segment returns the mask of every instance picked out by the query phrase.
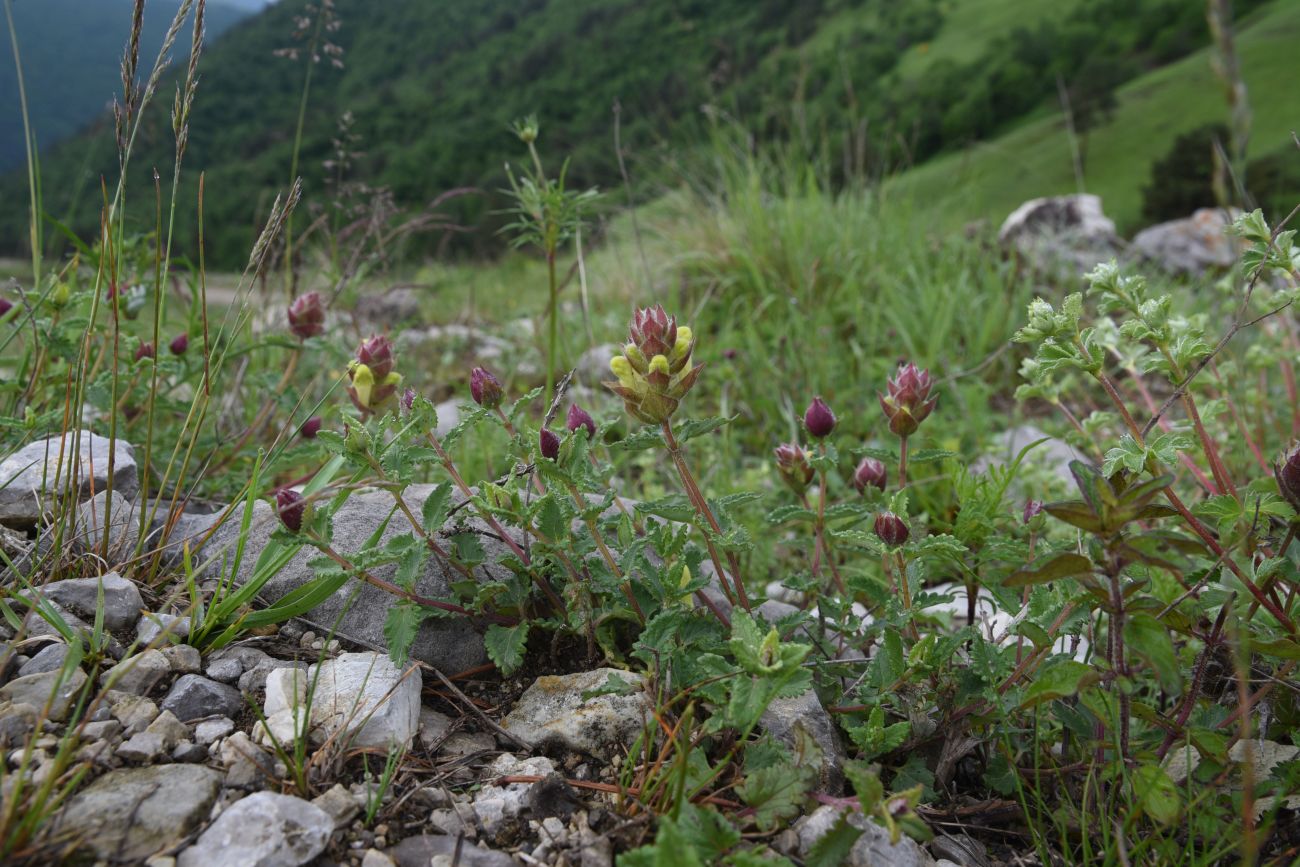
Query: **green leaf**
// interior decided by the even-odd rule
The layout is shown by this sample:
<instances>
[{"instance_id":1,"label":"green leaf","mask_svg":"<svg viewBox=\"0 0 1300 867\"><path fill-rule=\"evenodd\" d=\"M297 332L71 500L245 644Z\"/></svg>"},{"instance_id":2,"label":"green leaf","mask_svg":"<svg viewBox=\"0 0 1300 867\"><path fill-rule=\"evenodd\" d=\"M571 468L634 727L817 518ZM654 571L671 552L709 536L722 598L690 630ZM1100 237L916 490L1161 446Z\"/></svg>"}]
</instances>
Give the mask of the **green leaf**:
<instances>
[{"instance_id":1,"label":"green leaf","mask_svg":"<svg viewBox=\"0 0 1300 867\"><path fill-rule=\"evenodd\" d=\"M440 532L447 519L450 509L452 488L451 483L441 483L434 488L426 498L422 506L421 513L424 530L430 535Z\"/></svg>"},{"instance_id":2,"label":"green leaf","mask_svg":"<svg viewBox=\"0 0 1300 867\"><path fill-rule=\"evenodd\" d=\"M802 813L806 795L817 773L816 769L810 766L797 766L789 764L780 764L755 771L747 776L745 780L736 790L743 802L754 809L753 818L761 830L772 830L780 821L792 819Z\"/></svg>"},{"instance_id":3,"label":"green leaf","mask_svg":"<svg viewBox=\"0 0 1300 867\"><path fill-rule=\"evenodd\" d=\"M408 660L410 648L414 641L422 622L430 616L429 610L408 600L400 600L390 607L385 622L383 630L388 647L390 657L395 664L400 667L404 666Z\"/></svg>"},{"instance_id":4,"label":"green leaf","mask_svg":"<svg viewBox=\"0 0 1300 867\"><path fill-rule=\"evenodd\" d=\"M530 623L524 622L510 628L499 624L490 624L484 636L487 651L491 660L503 674L508 676L518 669L522 663Z\"/></svg>"},{"instance_id":5,"label":"green leaf","mask_svg":"<svg viewBox=\"0 0 1300 867\"><path fill-rule=\"evenodd\" d=\"M940 449L922 449L908 455L908 462L911 464L918 464L937 461L952 458L956 458L960 456L958 452Z\"/></svg>"},{"instance_id":6,"label":"green leaf","mask_svg":"<svg viewBox=\"0 0 1300 867\"><path fill-rule=\"evenodd\" d=\"M1168 694L1179 694L1182 688L1182 672L1172 640L1167 629L1149 613L1135 613L1130 615L1124 627L1123 633L1126 645L1143 659L1155 670L1162 689Z\"/></svg>"},{"instance_id":7,"label":"green leaf","mask_svg":"<svg viewBox=\"0 0 1300 867\"><path fill-rule=\"evenodd\" d=\"M679 443L684 443L690 440L717 430L733 421L737 416L730 417L712 417L700 419L690 419L679 426L674 432Z\"/></svg>"},{"instance_id":8,"label":"green leaf","mask_svg":"<svg viewBox=\"0 0 1300 867\"><path fill-rule=\"evenodd\" d=\"M485 561L486 553L480 540L474 532L464 532L456 535L452 538L457 559L467 565L475 565Z\"/></svg>"},{"instance_id":9,"label":"green leaf","mask_svg":"<svg viewBox=\"0 0 1300 867\"><path fill-rule=\"evenodd\" d=\"M1011 574L1002 584L1006 587L1021 587L1035 585L1091 572L1094 568L1090 559L1079 554L1067 552L1056 555L1041 566L1019 570Z\"/></svg>"},{"instance_id":10,"label":"green leaf","mask_svg":"<svg viewBox=\"0 0 1300 867\"><path fill-rule=\"evenodd\" d=\"M849 862L848 856L863 831L850 824L847 812L840 816L828 832L816 841L803 862L808 867L838 867Z\"/></svg>"},{"instance_id":11,"label":"green leaf","mask_svg":"<svg viewBox=\"0 0 1300 867\"><path fill-rule=\"evenodd\" d=\"M1081 690L1097 682L1100 678L1096 671L1084 663L1071 659L1058 658L1045 665L1026 692L1021 707L1028 708L1043 702L1076 694Z\"/></svg>"},{"instance_id":12,"label":"green leaf","mask_svg":"<svg viewBox=\"0 0 1300 867\"><path fill-rule=\"evenodd\" d=\"M789 504L773 510L765 517L768 524L777 525L791 521L810 522L814 521L816 517L814 512L798 504Z\"/></svg>"},{"instance_id":13,"label":"green leaf","mask_svg":"<svg viewBox=\"0 0 1300 867\"><path fill-rule=\"evenodd\" d=\"M561 544L568 538L570 525L559 502L553 494L548 493L540 502L537 513L537 522L538 530L549 539L557 544Z\"/></svg>"},{"instance_id":14,"label":"green leaf","mask_svg":"<svg viewBox=\"0 0 1300 867\"><path fill-rule=\"evenodd\" d=\"M1178 788L1168 775L1159 765L1141 765L1132 772L1131 781L1135 797L1145 813L1161 825L1170 826L1177 820L1181 812L1181 801Z\"/></svg>"},{"instance_id":15,"label":"green leaf","mask_svg":"<svg viewBox=\"0 0 1300 867\"><path fill-rule=\"evenodd\" d=\"M625 451L629 452L646 450L659 447L664 443L662 435L659 429L654 427L648 427L609 445L610 451Z\"/></svg>"},{"instance_id":16,"label":"green leaf","mask_svg":"<svg viewBox=\"0 0 1300 867\"><path fill-rule=\"evenodd\" d=\"M1147 450L1142 448L1130 434L1122 436L1118 447L1108 450L1105 455L1101 472L1108 478L1114 475L1121 469L1134 473L1140 473L1145 468L1147 456Z\"/></svg>"}]
</instances>

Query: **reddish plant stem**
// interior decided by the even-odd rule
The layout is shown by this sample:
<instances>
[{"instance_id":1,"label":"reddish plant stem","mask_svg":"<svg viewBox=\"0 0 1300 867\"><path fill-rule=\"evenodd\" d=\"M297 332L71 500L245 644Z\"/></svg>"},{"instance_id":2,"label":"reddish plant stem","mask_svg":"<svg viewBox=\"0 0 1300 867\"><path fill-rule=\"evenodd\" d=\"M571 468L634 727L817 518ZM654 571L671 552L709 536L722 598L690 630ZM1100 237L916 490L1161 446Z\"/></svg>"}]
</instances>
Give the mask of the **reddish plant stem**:
<instances>
[{"instance_id":1,"label":"reddish plant stem","mask_svg":"<svg viewBox=\"0 0 1300 867\"><path fill-rule=\"evenodd\" d=\"M1178 734L1184 730L1193 710L1202 685L1210 655L1217 646L1230 607L1236 597L1235 593L1230 595L1221 608L1211 631L1198 658L1194 671L1192 682L1182 701L1178 712L1162 744L1157 751L1157 758L1162 760L1178 738Z\"/></svg>"},{"instance_id":2,"label":"reddish plant stem","mask_svg":"<svg viewBox=\"0 0 1300 867\"><path fill-rule=\"evenodd\" d=\"M534 581L558 612L566 612L566 606L545 578L531 569L531 558L511 537L494 516L475 505L475 510L484 521L494 530L505 545L518 557L528 570ZM474 502L473 492L459 473L449 455L432 431L427 431L426 435L452 480L470 503Z\"/></svg>"},{"instance_id":3,"label":"reddish plant stem","mask_svg":"<svg viewBox=\"0 0 1300 867\"><path fill-rule=\"evenodd\" d=\"M1296 634L1295 624L1282 610L1280 606L1271 599L1243 572L1241 568L1225 551L1210 531L1190 511L1174 491L1171 485L1163 489L1166 498L1188 525L1216 556L1222 558L1224 563L1255 598L1292 635ZM1145 445L1141 430L1137 425L1111 380L1099 370L1095 375L1118 410L1123 420L1139 446Z\"/></svg>"},{"instance_id":4,"label":"reddish plant stem","mask_svg":"<svg viewBox=\"0 0 1300 867\"><path fill-rule=\"evenodd\" d=\"M367 583L393 595L425 607L435 608L471 617L480 616L492 622L512 626L517 625L517 621L502 615L487 613L477 615L461 606L412 593L391 582L373 575L367 571L356 567L321 539L316 538L317 547L339 566L358 575Z\"/></svg>"},{"instance_id":5,"label":"reddish plant stem","mask_svg":"<svg viewBox=\"0 0 1300 867\"><path fill-rule=\"evenodd\" d=\"M722 531L720 526L699 489L690 470L680 446L673 433L670 420L665 420L662 424L666 445L689 497L697 511L707 522L715 534L721 535ZM751 607L741 576L738 560L734 554L729 552L728 559L733 571L731 579L735 596L746 611L750 611ZM712 540L706 536L706 546L712 559L720 581L725 591L728 578Z\"/></svg>"}]
</instances>

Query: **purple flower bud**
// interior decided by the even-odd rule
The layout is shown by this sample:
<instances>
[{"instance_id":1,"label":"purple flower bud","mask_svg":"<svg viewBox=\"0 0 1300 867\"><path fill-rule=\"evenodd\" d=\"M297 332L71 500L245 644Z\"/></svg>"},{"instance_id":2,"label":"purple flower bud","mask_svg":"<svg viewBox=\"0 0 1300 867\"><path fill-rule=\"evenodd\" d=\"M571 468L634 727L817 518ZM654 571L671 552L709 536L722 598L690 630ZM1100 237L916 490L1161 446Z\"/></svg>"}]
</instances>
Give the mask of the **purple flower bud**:
<instances>
[{"instance_id":1,"label":"purple flower bud","mask_svg":"<svg viewBox=\"0 0 1300 867\"><path fill-rule=\"evenodd\" d=\"M322 419L318 416L313 416L306 420L300 427L300 432L303 438L308 439L315 439L322 426Z\"/></svg>"},{"instance_id":2,"label":"purple flower bud","mask_svg":"<svg viewBox=\"0 0 1300 867\"><path fill-rule=\"evenodd\" d=\"M804 420L805 426L813 437L820 439L830 435L836 424L836 417L829 407L818 395L808 407L805 413Z\"/></svg>"},{"instance_id":3,"label":"purple flower bud","mask_svg":"<svg viewBox=\"0 0 1300 867\"><path fill-rule=\"evenodd\" d=\"M182 356L187 352L189 341L188 334L182 333L176 337L170 342L169 347L172 354L178 356Z\"/></svg>"},{"instance_id":4,"label":"purple flower bud","mask_svg":"<svg viewBox=\"0 0 1300 867\"><path fill-rule=\"evenodd\" d=\"M382 383L393 370L394 362L393 347L389 339L383 335L373 335L359 345L356 355L356 360L370 369L376 383Z\"/></svg>"},{"instance_id":5,"label":"purple flower bud","mask_svg":"<svg viewBox=\"0 0 1300 867\"><path fill-rule=\"evenodd\" d=\"M295 533L300 531L304 520L306 508L306 502L302 495L290 488L281 488L276 493L276 501L277 511L282 522L286 528Z\"/></svg>"},{"instance_id":6,"label":"purple flower bud","mask_svg":"<svg viewBox=\"0 0 1300 867\"><path fill-rule=\"evenodd\" d=\"M874 524L874 530L877 536L887 545L891 547L897 547L905 543L911 534L906 524L894 513L887 511L877 515Z\"/></svg>"},{"instance_id":7,"label":"purple flower bud","mask_svg":"<svg viewBox=\"0 0 1300 867\"><path fill-rule=\"evenodd\" d=\"M867 487L875 487L882 491L887 487L887 469L881 461L868 457L864 457L856 468L853 478L854 487L861 493L865 492Z\"/></svg>"},{"instance_id":8,"label":"purple flower bud","mask_svg":"<svg viewBox=\"0 0 1300 867\"><path fill-rule=\"evenodd\" d=\"M937 397L931 398L930 393L933 384L929 372L918 368L914 364L908 363L900 366L894 378L887 381L887 394L877 396L881 406L888 419L890 430L897 436L905 438L913 434L921 422L931 414L937 402Z\"/></svg>"},{"instance_id":9,"label":"purple flower bud","mask_svg":"<svg viewBox=\"0 0 1300 867\"><path fill-rule=\"evenodd\" d=\"M503 396L503 387L499 380L489 371L483 367L476 367L471 371L470 382L470 388L472 397L477 404L489 410L497 408L501 403Z\"/></svg>"},{"instance_id":10,"label":"purple flower bud","mask_svg":"<svg viewBox=\"0 0 1300 867\"><path fill-rule=\"evenodd\" d=\"M155 358L155 352L154 345L150 342L142 342L137 349L134 355L134 359L138 362L145 358Z\"/></svg>"},{"instance_id":11,"label":"purple flower bud","mask_svg":"<svg viewBox=\"0 0 1300 867\"><path fill-rule=\"evenodd\" d=\"M400 410L403 415L409 414L413 409L417 395L415 390L409 387L404 390L399 402Z\"/></svg>"},{"instance_id":12,"label":"purple flower bud","mask_svg":"<svg viewBox=\"0 0 1300 867\"><path fill-rule=\"evenodd\" d=\"M569 431L575 432L581 428L585 428L589 438L595 436L597 429L593 417L577 404L572 404L567 412L566 425Z\"/></svg>"},{"instance_id":13,"label":"purple flower bud","mask_svg":"<svg viewBox=\"0 0 1300 867\"><path fill-rule=\"evenodd\" d=\"M1295 446L1283 455L1282 460L1274 465L1274 473L1281 495L1293 508L1300 512L1300 446Z\"/></svg>"},{"instance_id":14,"label":"purple flower bud","mask_svg":"<svg viewBox=\"0 0 1300 867\"><path fill-rule=\"evenodd\" d=\"M0 296L0 318L3 318L15 305L7 299Z\"/></svg>"},{"instance_id":15,"label":"purple flower bud","mask_svg":"<svg viewBox=\"0 0 1300 867\"><path fill-rule=\"evenodd\" d=\"M319 293L312 291L297 297L288 308L288 318L291 332L302 340L323 334L325 324L325 310L323 301Z\"/></svg>"},{"instance_id":16,"label":"purple flower bud","mask_svg":"<svg viewBox=\"0 0 1300 867\"><path fill-rule=\"evenodd\" d=\"M1029 522L1043 511L1043 502L1031 499L1027 499L1024 506L1022 519L1024 524L1028 524Z\"/></svg>"},{"instance_id":17,"label":"purple flower bud","mask_svg":"<svg viewBox=\"0 0 1300 867\"><path fill-rule=\"evenodd\" d=\"M553 460L558 459L560 444L560 440L558 436L547 428L542 428L540 432L540 452L542 457Z\"/></svg>"},{"instance_id":18,"label":"purple flower bud","mask_svg":"<svg viewBox=\"0 0 1300 867\"><path fill-rule=\"evenodd\" d=\"M774 451L779 475L786 484L797 494L803 495L814 476L814 471L808 460L807 452L797 444L793 443L780 444Z\"/></svg>"}]
</instances>

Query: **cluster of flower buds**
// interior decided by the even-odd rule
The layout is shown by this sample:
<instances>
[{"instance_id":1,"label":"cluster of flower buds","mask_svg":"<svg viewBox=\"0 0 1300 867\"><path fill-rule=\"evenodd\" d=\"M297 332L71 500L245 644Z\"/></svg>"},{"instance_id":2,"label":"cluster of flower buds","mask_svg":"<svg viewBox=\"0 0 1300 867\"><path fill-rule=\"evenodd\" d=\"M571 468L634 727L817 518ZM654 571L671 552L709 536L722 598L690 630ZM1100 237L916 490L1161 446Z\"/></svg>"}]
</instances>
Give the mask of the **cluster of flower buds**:
<instances>
[{"instance_id":1,"label":"cluster of flower buds","mask_svg":"<svg viewBox=\"0 0 1300 867\"><path fill-rule=\"evenodd\" d=\"M778 472L784 482L798 495L803 495L814 478L814 470L810 463L808 453L796 443L787 443L779 446L774 450Z\"/></svg>"},{"instance_id":2,"label":"cluster of flower buds","mask_svg":"<svg viewBox=\"0 0 1300 867\"><path fill-rule=\"evenodd\" d=\"M322 334L325 328L325 305L319 292L312 291L297 297L288 308L288 318L291 332L302 340Z\"/></svg>"},{"instance_id":3,"label":"cluster of flower buds","mask_svg":"<svg viewBox=\"0 0 1300 867\"><path fill-rule=\"evenodd\" d=\"M921 422L930 415L936 405L937 397L931 398L930 393L933 384L930 374L910 362L900 366L894 378L887 382L887 394L878 395L881 407L888 419L890 431L897 436L905 438L914 433Z\"/></svg>"},{"instance_id":4,"label":"cluster of flower buds","mask_svg":"<svg viewBox=\"0 0 1300 867\"><path fill-rule=\"evenodd\" d=\"M820 396L816 396L806 410L804 417L804 423L810 435L818 439L823 439L831 434L836 426L837 420L835 415L828 405L824 402Z\"/></svg>"},{"instance_id":5,"label":"cluster of flower buds","mask_svg":"<svg viewBox=\"0 0 1300 867\"><path fill-rule=\"evenodd\" d=\"M675 317L669 317L660 305L635 311L629 330L629 341L622 353L611 358L610 367L618 381L603 384L623 399L627 410L633 417L648 424L661 424L671 418L680 401L693 385L704 365L689 366L695 343L690 327L677 325Z\"/></svg>"},{"instance_id":6,"label":"cluster of flower buds","mask_svg":"<svg viewBox=\"0 0 1300 867\"><path fill-rule=\"evenodd\" d=\"M15 305L6 298L0 297L0 319L3 319Z\"/></svg>"},{"instance_id":7,"label":"cluster of flower buds","mask_svg":"<svg viewBox=\"0 0 1300 867\"><path fill-rule=\"evenodd\" d=\"M375 413L394 396L402 380L401 375L394 371L393 347L389 339L381 334L365 339L358 348L355 360L350 363L348 373L350 380L348 391L354 405L364 414Z\"/></svg>"},{"instance_id":8,"label":"cluster of flower buds","mask_svg":"<svg viewBox=\"0 0 1300 867\"><path fill-rule=\"evenodd\" d=\"M476 367L471 371L470 382L471 396L476 403L488 410L496 409L503 400L503 388L501 383L490 371L482 367Z\"/></svg>"},{"instance_id":9,"label":"cluster of flower buds","mask_svg":"<svg viewBox=\"0 0 1300 867\"><path fill-rule=\"evenodd\" d=\"M281 488L276 493L276 509L282 523L289 530L296 533L301 530L307 511L307 501L301 494L289 488Z\"/></svg>"},{"instance_id":10,"label":"cluster of flower buds","mask_svg":"<svg viewBox=\"0 0 1300 867\"><path fill-rule=\"evenodd\" d=\"M315 439L322 426L322 420L320 416L312 416L303 423L300 428L301 436L305 439Z\"/></svg>"},{"instance_id":11,"label":"cluster of flower buds","mask_svg":"<svg viewBox=\"0 0 1300 867\"><path fill-rule=\"evenodd\" d=\"M874 524L874 532L880 540L890 547L897 547L902 545L909 539L910 531L905 522L897 515L890 511L885 511L877 515Z\"/></svg>"},{"instance_id":12,"label":"cluster of flower buds","mask_svg":"<svg viewBox=\"0 0 1300 867\"><path fill-rule=\"evenodd\" d=\"M189 339L188 334L182 333L176 337L170 342L169 347L171 353L176 356L182 356L187 352L189 344Z\"/></svg>"},{"instance_id":13,"label":"cluster of flower buds","mask_svg":"<svg viewBox=\"0 0 1300 867\"><path fill-rule=\"evenodd\" d=\"M857 466L853 476L853 484L859 493L864 493L868 487L874 487L882 491L887 487L887 470L882 461L869 457L864 457Z\"/></svg>"},{"instance_id":14,"label":"cluster of flower buds","mask_svg":"<svg viewBox=\"0 0 1300 867\"><path fill-rule=\"evenodd\" d=\"M1027 525L1043 512L1043 502L1032 499L1026 500L1023 510L1022 518L1023 524Z\"/></svg>"},{"instance_id":15,"label":"cluster of flower buds","mask_svg":"<svg viewBox=\"0 0 1300 867\"><path fill-rule=\"evenodd\" d=\"M146 358L153 359L155 356L155 348L152 342L145 341L140 344L134 354L134 360L138 362Z\"/></svg>"},{"instance_id":16,"label":"cluster of flower buds","mask_svg":"<svg viewBox=\"0 0 1300 867\"><path fill-rule=\"evenodd\" d=\"M1281 495L1296 511L1300 513L1300 446L1295 446L1283 455L1282 460L1274 465L1274 473Z\"/></svg>"},{"instance_id":17,"label":"cluster of flower buds","mask_svg":"<svg viewBox=\"0 0 1300 867\"><path fill-rule=\"evenodd\" d=\"M585 429L589 438L594 438L598 430L592 416L577 404L572 404L568 411L566 419L566 426L569 431L575 433L580 429Z\"/></svg>"}]
</instances>

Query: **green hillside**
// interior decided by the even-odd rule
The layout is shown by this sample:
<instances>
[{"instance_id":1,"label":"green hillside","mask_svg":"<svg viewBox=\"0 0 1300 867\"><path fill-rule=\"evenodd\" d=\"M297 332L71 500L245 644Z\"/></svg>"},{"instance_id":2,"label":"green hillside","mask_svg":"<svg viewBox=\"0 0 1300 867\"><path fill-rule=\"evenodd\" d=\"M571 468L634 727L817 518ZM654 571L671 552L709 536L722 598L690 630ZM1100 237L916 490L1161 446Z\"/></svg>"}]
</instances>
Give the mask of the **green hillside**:
<instances>
[{"instance_id":1,"label":"green hillside","mask_svg":"<svg viewBox=\"0 0 1300 867\"><path fill-rule=\"evenodd\" d=\"M299 163L308 203L323 207L332 189L325 164L335 160L340 118L351 117L350 178L390 188L400 204L419 207L448 189L472 186L480 193L457 200L458 219L481 230L457 238L466 249L496 249L506 162L521 157L509 123L528 114L541 119L543 151L550 157L570 156L572 184L617 187L622 183L613 146L613 105L621 105L622 135L638 197L645 199L681 182L679 172L718 117L752 131L755 145L790 144L832 166L835 184L854 176L879 177L938 157L951 167L969 142L989 140L1056 113L1058 81L1066 86L1077 109L1105 119L1115 87L1142 78L1208 43L1201 6L1181 0L1097 0L1087 3L992 0L672 0L647 4L630 0L336 0L339 29L327 36L341 48L342 69L322 61L313 72ZM199 169L207 173L205 208L209 262L240 265L275 193L288 184L306 64L275 55L294 42L295 20L305 0L284 0L209 47L191 133L182 201L192 201ZM44 155L45 211L85 234L97 225L97 179L113 175L118 158L103 126ZM147 189L153 167L170 167L172 145L166 98L156 108L133 160L133 189ZM0 215L0 252L20 252L25 214L14 208ZM1187 113L1215 118L1223 111L1216 87L1190 91ZM5 200L23 201L25 179L12 174L0 182ZM1237 0L1238 11L1269 7L1286 18L1283 0ZM183 237L194 232L195 216L185 208L176 218ZM127 214L148 225L152 208L128 205ZM1141 177L1149 158L1130 161ZM1145 141L1159 153L1164 140ZM1028 183L1018 167L1012 180Z\"/></svg>"},{"instance_id":2,"label":"green hillside","mask_svg":"<svg viewBox=\"0 0 1300 867\"><path fill-rule=\"evenodd\" d=\"M1152 163L1165 153L1176 135L1212 122L1226 122L1227 114L1220 85L1211 68L1208 50L1203 50L1122 86L1117 93L1117 107L1110 119L1089 132L1086 144L1085 189L1103 197L1105 210L1124 231L1139 226L1142 188L1148 182ZM977 218L1000 219L1028 198L1076 191L1065 121L1058 112L1033 121L997 138L933 160L899 177L889 186L893 195L910 198L946 229ZM1300 130L1300 89L1296 88L1297 48L1300 43L1300 3L1275 3L1239 22L1238 47L1253 113L1251 156L1273 154L1300 165L1300 155L1291 140L1292 130Z\"/></svg>"},{"instance_id":3,"label":"green hillside","mask_svg":"<svg viewBox=\"0 0 1300 867\"><path fill-rule=\"evenodd\" d=\"M119 66L131 26L132 0L20 0L12 5L14 28L18 36L28 93L31 124L42 149L67 138L98 117L121 91ZM0 66L0 171L9 170L23 161L25 153L16 72L12 58L8 21L0 14L0 39L4 56ZM159 50L179 3L175 0L147 3L141 36L142 56L152 61ZM214 39L253 10L247 3L209 2L206 15L207 38ZM187 28L178 38L172 55L179 57L188 54L191 34Z\"/></svg>"}]
</instances>

